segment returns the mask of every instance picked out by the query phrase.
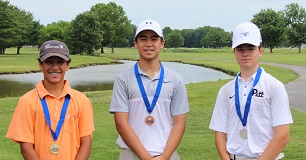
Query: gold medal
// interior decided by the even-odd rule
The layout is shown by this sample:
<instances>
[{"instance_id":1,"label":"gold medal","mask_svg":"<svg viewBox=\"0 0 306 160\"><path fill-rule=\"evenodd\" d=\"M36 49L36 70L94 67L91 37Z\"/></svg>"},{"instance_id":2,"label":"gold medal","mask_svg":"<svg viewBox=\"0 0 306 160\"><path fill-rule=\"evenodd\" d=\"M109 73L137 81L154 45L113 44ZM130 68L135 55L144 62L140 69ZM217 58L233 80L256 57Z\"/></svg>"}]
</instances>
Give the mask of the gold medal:
<instances>
[{"instance_id":1,"label":"gold medal","mask_svg":"<svg viewBox=\"0 0 306 160\"><path fill-rule=\"evenodd\" d=\"M60 144L55 143L51 145L50 150L52 154L58 154L60 146L58 145Z\"/></svg>"},{"instance_id":2,"label":"gold medal","mask_svg":"<svg viewBox=\"0 0 306 160\"><path fill-rule=\"evenodd\" d=\"M247 130L246 129L242 129L240 132L240 137L243 139L247 139Z\"/></svg>"},{"instance_id":3,"label":"gold medal","mask_svg":"<svg viewBox=\"0 0 306 160\"><path fill-rule=\"evenodd\" d=\"M150 115L146 117L145 122L146 124L150 126L154 124L154 117L153 117Z\"/></svg>"}]
</instances>

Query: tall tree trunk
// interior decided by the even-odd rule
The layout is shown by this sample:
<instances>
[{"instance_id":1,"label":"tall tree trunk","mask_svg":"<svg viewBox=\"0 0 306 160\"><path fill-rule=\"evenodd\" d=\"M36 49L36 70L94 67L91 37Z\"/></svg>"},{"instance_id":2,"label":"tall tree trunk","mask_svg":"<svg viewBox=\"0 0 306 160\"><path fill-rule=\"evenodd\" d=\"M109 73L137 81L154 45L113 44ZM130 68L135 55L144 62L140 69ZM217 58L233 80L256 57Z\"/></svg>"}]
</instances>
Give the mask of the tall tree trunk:
<instances>
[{"instance_id":1,"label":"tall tree trunk","mask_svg":"<svg viewBox=\"0 0 306 160\"><path fill-rule=\"evenodd\" d=\"M23 47L18 45L17 48L17 54L20 54L20 48Z\"/></svg>"},{"instance_id":2,"label":"tall tree trunk","mask_svg":"<svg viewBox=\"0 0 306 160\"><path fill-rule=\"evenodd\" d=\"M273 53L273 50L272 52L273 48L271 46L270 49L270 53Z\"/></svg>"},{"instance_id":3,"label":"tall tree trunk","mask_svg":"<svg viewBox=\"0 0 306 160\"><path fill-rule=\"evenodd\" d=\"M82 51L80 46L79 49L79 54L82 55Z\"/></svg>"},{"instance_id":4,"label":"tall tree trunk","mask_svg":"<svg viewBox=\"0 0 306 160\"><path fill-rule=\"evenodd\" d=\"M299 44L298 47L299 49L299 53L301 53L301 44Z\"/></svg>"},{"instance_id":5,"label":"tall tree trunk","mask_svg":"<svg viewBox=\"0 0 306 160\"><path fill-rule=\"evenodd\" d=\"M114 53L114 47L112 47L112 52L110 53Z\"/></svg>"},{"instance_id":6,"label":"tall tree trunk","mask_svg":"<svg viewBox=\"0 0 306 160\"><path fill-rule=\"evenodd\" d=\"M104 47L102 45L101 49L101 53L104 53Z\"/></svg>"},{"instance_id":7,"label":"tall tree trunk","mask_svg":"<svg viewBox=\"0 0 306 160\"><path fill-rule=\"evenodd\" d=\"M3 48L0 46L0 54L4 54Z\"/></svg>"},{"instance_id":8,"label":"tall tree trunk","mask_svg":"<svg viewBox=\"0 0 306 160\"><path fill-rule=\"evenodd\" d=\"M101 53L104 53L104 46L102 41L101 44Z\"/></svg>"}]
</instances>

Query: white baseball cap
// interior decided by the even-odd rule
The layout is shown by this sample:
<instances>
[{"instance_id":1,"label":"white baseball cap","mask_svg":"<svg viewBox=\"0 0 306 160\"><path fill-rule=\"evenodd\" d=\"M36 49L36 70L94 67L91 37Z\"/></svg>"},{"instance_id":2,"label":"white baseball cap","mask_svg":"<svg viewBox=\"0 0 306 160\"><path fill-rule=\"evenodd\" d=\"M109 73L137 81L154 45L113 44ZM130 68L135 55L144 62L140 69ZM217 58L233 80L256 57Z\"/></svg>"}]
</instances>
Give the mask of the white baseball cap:
<instances>
[{"instance_id":1,"label":"white baseball cap","mask_svg":"<svg viewBox=\"0 0 306 160\"><path fill-rule=\"evenodd\" d=\"M253 23L249 22L245 22L243 23L242 23L236 27L233 33L232 42L232 47L233 49L242 44L251 44L255 46L259 46L262 41L262 39L261 34L259 28Z\"/></svg>"},{"instance_id":2,"label":"white baseball cap","mask_svg":"<svg viewBox=\"0 0 306 160\"><path fill-rule=\"evenodd\" d=\"M141 32L145 30L151 30L153 31L161 37L163 37L163 33L161 28L159 24L156 21L149 19L146 20L141 22L138 26L136 32L135 37L137 37L137 35Z\"/></svg>"}]
</instances>

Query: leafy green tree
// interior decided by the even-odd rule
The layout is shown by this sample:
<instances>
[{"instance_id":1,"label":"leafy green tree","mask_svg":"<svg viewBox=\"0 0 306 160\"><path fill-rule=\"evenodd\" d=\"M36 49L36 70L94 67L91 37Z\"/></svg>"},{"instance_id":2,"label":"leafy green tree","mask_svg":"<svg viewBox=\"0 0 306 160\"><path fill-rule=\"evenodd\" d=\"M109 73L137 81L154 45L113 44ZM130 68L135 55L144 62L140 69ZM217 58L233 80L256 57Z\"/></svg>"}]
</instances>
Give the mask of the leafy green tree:
<instances>
[{"instance_id":1,"label":"leafy green tree","mask_svg":"<svg viewBox=\"0 0 306 160\"><path fill-rule=\"evenodd\" d=\"M133 24L131 24L132 32L126 35L126 39L128 40L128 43L122 42L124 43L120 43L122 44L118 46L121 47L134 47L134 43L135 35L137 28L137 26Z\"/></svg>"},{"instance_id":2,"label":"leafy green tree","mask_svg":"<svg viewBox=\"0 0 306 160\"><path fill-rule=\"evenodd\" d=\"M18 23L14 20L15 14L13 6L10 5L8 1L4 1L0 0L0 54L4 54L6 48L12 46L13 46L14 42L16 39L20 39L20 37L18 34Z\"/></svg>"},{"instance_id":3,"label":"leafy green tree","mask_svg":"<svg viewBox=\"0 0 306 160\"><path fill-rule=\"evenodd\" d=\"M68 41L67 40L67 35L70 24L70 22L64 21L61 20L61 21L51 23L46 26L41 28L40 33L40 44L41 44L46 41L51 40L58 40L64 42Z\"/></svg>"},{"instance_id":4,"label":"leafy green tree","mask_svg":"<svg viewBox=\"0 0 306 160\"><path fill-rule=\"evenodd\" d=\"M81 14L77 15L76 19L72 20L68 33L68 44L70 49L73 53L82 54L85 52L87 55L91 55L94 51L94 50L98 50L101 46L102 37L100 24L98 20L98 17L93 13L88 11Z\"/></svg>"},{"instance_id":5,"label":"leafy green tree","mask_svg":"<svg viewBox=\"0 0 306 160\"><path fill-rule=\"evenodd\" d=\"M125 39L127 35L131 34L132 30L131 24L122 7L118 5L114 2L108 2L110 3L106 4L101 3L97 4L91 8L91 11L97 15L100 23L103 30L102 34L103 40L101 43L102 44L101 53L104 53L103 46L108 46L112 47L112 53L114 53L114 47L116 47L120 44L124 43L128 43L128 39Z\"/></svg>"},{"instance_id":6,"label":"leafy green tree","mask_svg":"<svg viewBox=\"0 0 306 160\"><path fill-rule=\"evenodd\" d=\"M252 20L251 21L259 27L261 32L264 47L268 47L270 49L270 53L273 53L273 48L280 46L284 38L284 33L286 26L285 20L281 13L282 12L277 12L271 9L262 9L260 12L254 15Z\"/></svg>"},{"instance_id":7,"label":"leafy green tree","mask_svg":"<svg viewBox=\"0 0 306 160\"><path fill-rule=\"evenodd\" d=\"M41 44L39 40L40 34L40 30L42 29L43 25L38 22L40 21L33 21L30 23L32 23L31 27L32 27L31 31L29 36L30 36L29 40L28 45L35 45L39 46Z\"/></svg>"},{"instance_id":8,"label":"leafy green tree","mask_svg":"<svg viewBox=\"0 0 306 160\"><path fill-rule=\"evenodd\" d=\"M205 27L200 27L196 28L193 32L192 37L191 36L193 46L191 47L201 48L202 46L201 41L203 37L213 29L213 27L209 26L203 26Z\"/></svg>"},{"instance_id":9,"label":"leafy green tree","mask_svg":"<svg viewBox=\"0 0 306 160\"><path fill-rule=\"evenodd\" d=\"M165 27L163 30L163 35L165 39L172 31L173 30L169 27Z\"/></svg>"},{"instance_id":10,"label":"leafy green tree","mask_svg":"<svg viewBox=\"0 0 306 160\"><path fill-rule=\"evenodd\" d=\"M165 39L166 43L171 48L177 48L183 45L184 43L184 39L180 30L174 30L170 33L169 33Z\"/></svg>"},{"instance_id":11,"label":"leafy green tree","mask_svg":"<svg viewBox=\"0 0 306 160\"><path fill-rule=\"evenodd\" d=\"M223 47L228 47L226 46L231 47L232 45L232 32L226 32L225 30L224 35L222 40L223 42Z\"/></svg>"},{"instance_id":12,"label":"leafy green tree","mask_svg":"<svg viewBox=\"0 0 306 160\"><path fill-rule=\"evenodd\" d=\"M192 41L194 47L199 48L201 48L202 47L201 42L200 42L202 38L206 35L207 31L208 33L209 31L207 27L199 27L195 29L194 32L192 39L193 39L193 43Z\"/></svg>"},{"instance_id":13,"label":"leafy green tree","mask_svg":"<svg viewBox=\"0 0 306 160\"><path fill-rule=\"evenodd\" d=\"M206 34L201 40L201 44L203 47L214 48L219 48L223 47L228 46L231 40L231 37L229 32L225 32L224 29L217 27L212 27L214 28L210 28L208 32Z\"/></svg>"},{"instance_id":14,"label":"leafy green tree","mask_svg":"<svg viewBox=\"0 0 306 160\"><path fill-rule=\"evenodd\" d=\"M39 33L40 26L39 22L32 20L34 19L33 14L29 12L18 8L18 7L11 5L7 2L0 0L0 36L0 53L4 53L5 48L8 47L17 47L17 54L20 54L20 48L27 44L28 45L37 44L38 42L37 41Z\"/></svg>"},{"instance_id":15,"label":"leafy green tree","mask_svg":"<svg viewBox=\"0 0 306 160\"><path fill-rule=\"evenodd\" d=\"M194 38L193 40L194 31L196 30L192 29L183 29L182 31L182 35L184 38L184 45L182 46L189 48L195 47L194 46Z\"/></svg>"},{"instance_id":16,"label":"leafy green tree","mask_svg":"<svg viewBox=\"0 0 306 160\"><path fill-rule=\"evenodd\" d=\"M301 53L301 45L304 43L306 43L306 12L304 8L296 3L293 3L286 5L284 10L283 11L284 16L286 21L287 28L286 32L289 43L293 46L297 46L299 49L299 53Z\"/></svg>"},{"instance_id":17,"label":"leafy green tree","mask_svg":"<svg viewBox=\"0 0 306 160\"><path fill-rule=\"evenodd\" d=\"M165 27L163 30L163 35L165 40L166 40L168 36L172 31L173 30L169 27ZM170 46L171 43L165 43L165 46L163 47L167 48L171 48L171 44Z\"/></svg>"},{"instance_id":18,"label":"leafy green tree","mask_svg":"<svg viewBox=\"0 0 306 160\"><path fill-rule=\"evenodd\" d=\"M20 54L20 50L24 45L32 43L30 42L31 40L33 35L31 35L34 31L34 22L33 24L34 18L32 14L32 13L22 10L18 8L14 7L15 15L15 20L18 24L17 23L18 30L18 34L20 38L14 40L14 46L17 46L17 54Z\"/></svg>"}]
</instances>

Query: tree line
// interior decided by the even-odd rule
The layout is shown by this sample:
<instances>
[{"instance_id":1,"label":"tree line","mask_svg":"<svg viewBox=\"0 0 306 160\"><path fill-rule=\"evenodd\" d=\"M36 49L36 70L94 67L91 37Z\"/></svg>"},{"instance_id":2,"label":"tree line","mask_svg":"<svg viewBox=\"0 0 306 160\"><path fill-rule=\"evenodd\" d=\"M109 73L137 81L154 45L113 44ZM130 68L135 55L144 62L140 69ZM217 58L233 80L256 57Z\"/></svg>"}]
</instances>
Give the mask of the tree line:
<instances>
[{"instance_id":1,"label":"tree line","mask_svg":"<svg viewBox=\"0 0 306 160\"><path fill-rule=\"evenodd\" d=\"M34 20L33 14L10 4L8 1L0 0L0 54L4 54L6 48L13 47L17 47L17 54L20 54L20 48L26 45L39 46L45 41L53 39L59 40L65 42L69 47L72 54L83 54L92 55L96 50L100 50L100 53L104 53L103 47L110 47L114 53L114 47L133 47L134 35L137 26L131 23L126 15L122 6L118 5L114 2L109 2L108 4L100 3L92 6L90 10L79 14L70 22L60 20L44 26L38 21ZM287 4L282 11L276 11L270 8L261 10L252 17L251 22L255 23L261 30L263 42L263 46L269 49L272 54L274 47L298 47L301 54L301 45L306 43L306 13L304 8L296 3ZM180 47L195 48L222 48L231 46L232 33L225 30L219 27L205 26L194 29L172 29L168 26L163 29L164 36L166 41L165 48L176 48Z\"/></svg>"}]
</instances>

